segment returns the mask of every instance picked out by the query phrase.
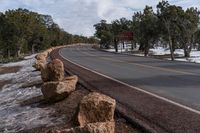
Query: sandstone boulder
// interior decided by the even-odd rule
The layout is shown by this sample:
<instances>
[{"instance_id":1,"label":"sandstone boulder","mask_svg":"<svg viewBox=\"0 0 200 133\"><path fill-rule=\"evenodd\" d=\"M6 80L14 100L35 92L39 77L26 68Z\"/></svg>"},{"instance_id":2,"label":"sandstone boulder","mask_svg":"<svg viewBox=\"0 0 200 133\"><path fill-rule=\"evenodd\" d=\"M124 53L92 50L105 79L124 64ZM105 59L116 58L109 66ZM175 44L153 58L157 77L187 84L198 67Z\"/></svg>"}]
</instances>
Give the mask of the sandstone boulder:
<instances>
[{"instance_id":1,"label":"sandstone boulder","mask_svg":"<svg viewBox=\"0 0 200 133\"><path fill-rule=\"evenodd\" d=\"M69 89L68 90L74 91L76 87L76 85L78 81L78 78L75 74L74 76L70 76L65 78L63 81L65 83L65 87Z\"/></svg>"},{"instance_id":2,"label":"sandstone boulder","mask_svg":"<svg viewBox=\"0 0 200 133\"><path fill-rule=\"evenodd\" d=\"M53 48L50 48L44 51L47 52L49 54L52 52Z\"/></svg>"},{"instance_id":3,"label":"sandstone boulder","mask_svg":"<svg viewBox=\"0 0 200 133\"><path fill-rule=\"evenodd\" d=\"M46 61L47 56L48 58L48 53L46 52L42 52L44 53L40 53L35 56L36 59L39 60L45 60Z\"/></svg>"},{"instance_id":4,"label":"sandstone boulder","mask_svg":"<svg viewBox=\"0 0 200 133\"><path fill-rule=\"evenodd\" d=\"M114 113L116 105L116 101L113 99L105 95L94 92L84 97L83 98L80 103L79 108L78 117L78 121L81 127L82 127L88 124L88 123L103 122L113 121L114 119Z\"/></svg>"},{"instance_id":5,"label":"sandstone boulder","mask_svg":"<svg viewBox=\"0 0 200 133\"><path fill-rule=\"evenodd\" d=\"M46 65L42 67L41 66L40 72L41 70L41 78L43 82L45 82L49 81L49 72L47 68L47 65Z\"/></svg>"},{"instance_id":6,"label":"sandstone boulder","mask_svg":"<svg viewBox=\"0 0 200 133\"><path fill-rule=\"evenodd\" d=\"M51 62L47 64L47 68L49 73L49 81L62 81L64 78L64 66L62 62L63 61L58 60L60 59L56 59Z\"/></svg>"},{"instance_id":7,"label":"sandstone boulder","mask_svg":"<svg viewBox=\"0 0 200 133\"><path fill-rule=\"evenodd\" d=\"M85 125L87 126L81 127L76 127L71 129L59 130L55 131L55 133L114 133L115 131L115 122L99 122L97 123L92 123Z\"/></svg>"},{"instance_id":8,"label":"sandstone boulder","mask_svg":"<svg viewBox=\"0 0 200 133\"><path fill-rule=\"evenodd\" d=\"M33 65L34 68L39 71L45 66L46 62L47 61L41 60L36 60L34 64Z\"/></svg>"},{"instance_id":9,"label":"sandstone boulder","mask_svg":"<svg viewBox=\"0 0 200 133\"><path fill-rule=\"evenodd\" d=\"M50 101L56 101L61 100L67 97L71 92L75 90L78 79L78 77L77 76L73 76L68 78L67 78L63 81L54 81L46 82L42 85L42 89L41 89L45 99L49 100Z\"/></svg>"}]
</instances>

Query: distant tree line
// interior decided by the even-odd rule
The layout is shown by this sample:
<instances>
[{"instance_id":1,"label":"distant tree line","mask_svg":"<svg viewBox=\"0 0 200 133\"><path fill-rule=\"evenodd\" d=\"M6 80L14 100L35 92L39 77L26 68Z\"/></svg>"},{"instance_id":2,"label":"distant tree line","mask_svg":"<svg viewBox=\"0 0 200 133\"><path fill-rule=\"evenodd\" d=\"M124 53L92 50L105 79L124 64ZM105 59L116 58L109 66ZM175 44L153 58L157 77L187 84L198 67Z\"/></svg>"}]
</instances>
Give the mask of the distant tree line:
<instances>
[{"instance_id":1,"label":"distant tree line","mask_svg":"<svg viewBox=\"0 0 200 133\"><path fill-rule=\"evenodd\" d=\"M26 9L18 9L14 10L9 10L4 13L0 13L0 52L1 58L18 57L22 54L31 53L32 53L48 48L52 46L63 45L75 43L95 43L96 39L93 37L88 38L83 36L69 34L59 27L53 20L51 16L47 15L38 14L38 13L30 11Z\"/></svg>"},{"instance_id":2,"label":"distant tree line","mask_svg":"<svg viewBox=\"0 0 200 133\"><path fill-rule=\"evenodd\" d=\"M151 49L156 44L165 44L169 47L171 54L171 59L174 60L174 53L175 49L180 48L184 49L185 57L189 57L192 48L196 48L200 51L200 13L198 9L193 7L185 10L179 6L169 4L169 2L163 0L156 5L158 11L154 12L152 7L146 6L144 10L139 12L134 13L131 20L127 20L126 18L122 18L118 20L114 20L109 25L104 19L99 23L94 25L95 29L96 29L95 36L100 39L100 43L101 47L108 48L112 45L117 44L119 40L115 36L124 31L132 31L134 35L133 39L133 43L134 47L137 43L139 46L139 50L143 51L146 57L148 55L150 47Z\"/></svg>"}]
</instances>

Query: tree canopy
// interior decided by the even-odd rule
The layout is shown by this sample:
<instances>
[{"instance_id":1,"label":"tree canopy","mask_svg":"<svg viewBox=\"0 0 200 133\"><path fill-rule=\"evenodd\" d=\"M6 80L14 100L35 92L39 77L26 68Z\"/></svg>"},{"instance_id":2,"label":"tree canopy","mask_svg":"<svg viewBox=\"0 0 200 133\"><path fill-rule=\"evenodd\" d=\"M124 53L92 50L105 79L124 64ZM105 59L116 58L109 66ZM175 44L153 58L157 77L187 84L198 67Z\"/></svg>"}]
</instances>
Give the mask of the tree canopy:
<instances>
[{"instance_id":1,"label":"tree canopy","mask_svg":"<svg viewBox=\"0 0 200 133\"><path fill-rule=\"evenodd\" d=\"M134 36L132 45L137 44L139 45L139 50L143 51L146 56L147 56L151 47L154 47L155 44L161 43L168 44L168 48L170 49L171 55L171 59L174 60L174 53L175 49L180 48L184 49L185 57L189 57L192 47L198 47L200 50L200 44L199 40L200 36L200 13L198 9L193 7L184 10L181 6L171 5L168 1L162 0L157 4L156 8L158 9L154 13L152 6L146 6L143 11L135 12L132 17L132 20L128 20L124 18L119 19L115 20L110 23L106 23L106 20L102 21L94 26L96 30L95 36L100 39L100 46L108 48L113 44L117 50L117 40L115 40L115 36L121 32L126 31L133 32Z\"/></svg>"},{"instance_id":2,"label":"tree canopy","mask_svg":"<svg viewBox=\"0 0 200 133\"><path fill-rule=\"evenodd\" d=\"M0 51L1 55L5 58L10 57L17 57L21 55L22 54L24 54L32 52L32 53L48 48L52 46L63 45L74 43L95 43L96 39L93 37L90 38L82 36L77 35L73 35L67 32L62 29L55 23L50 15L45 15L30 11L26 9L24 9L18 8L20 9L13 10L9 10L4 13L0 13Z\"/></svg>"}]
</instances>

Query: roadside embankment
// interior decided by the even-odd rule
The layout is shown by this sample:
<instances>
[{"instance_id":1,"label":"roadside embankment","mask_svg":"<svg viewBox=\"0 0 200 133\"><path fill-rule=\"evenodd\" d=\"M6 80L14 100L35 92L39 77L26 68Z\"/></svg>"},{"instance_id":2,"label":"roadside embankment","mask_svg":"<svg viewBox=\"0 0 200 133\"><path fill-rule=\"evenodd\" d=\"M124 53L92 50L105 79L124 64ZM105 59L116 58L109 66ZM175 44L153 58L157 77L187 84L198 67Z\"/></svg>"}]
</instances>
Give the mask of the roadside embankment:
<instances>
[{"instance_id":1,"label":"roadside embankment","mask_svg":"<svg viewBox=\"0 0 200 133\"><path fill-rule=\"evenodd\" d=\"M5 70L0 75L0 80L10 80L2 85L2 89L0 91L0 118L2 118L0 124L0 132L5 133L21 132L28 133L26 132L34 133L57 132L83 132L87 131L91 132L96 131L106 131L103 133L111 133L115 131L117 133L129 133L140 132L130 124L122 117L115 113L115 100L109 97L99 93L93 93L78 82L78 76L70 76L63 68L63 63L58 60L51 60L49 57L49 53L55 48L53 48L41 54L28 56L23 60L18 62L6 64L2 64L1 70ZM39 69L32 68L37 62ZM5 69L10 68L9 71ZM15 67L20 69L14 69ZM96 103L91 105L91 103Z\"/></svg>"}]
</instances>

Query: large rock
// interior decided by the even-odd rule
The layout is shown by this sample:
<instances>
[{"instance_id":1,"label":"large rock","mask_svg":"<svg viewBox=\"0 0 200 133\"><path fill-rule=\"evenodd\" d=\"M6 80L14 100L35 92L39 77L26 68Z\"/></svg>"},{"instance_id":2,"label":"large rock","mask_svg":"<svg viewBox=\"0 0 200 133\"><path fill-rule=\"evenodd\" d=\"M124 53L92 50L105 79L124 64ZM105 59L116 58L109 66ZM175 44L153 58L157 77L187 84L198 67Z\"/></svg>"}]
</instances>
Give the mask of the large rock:
<instances>
[{"instance_id":1,"label":"large rock","mask_svg":"<svg viewBox=\"0 0 200 133\"><path fill-rule=\"evenodd\" d=\"M114 119L114 113L116 105L116 101L113 99L105 95L94 92L84 97L83 98L80 103L79 108L78 117L78 121L81 127L82 127L88 124L88 123L103 122L113 121Z\"/></svg>"},{"instance_id":2,"label":"large rock","mask_svg":"<svg viewBox=\"0 0 200 133\"><path fill-rule=\"evenodd\" d=\"M33 65L33 66L36 70L41 71L41 69L45 66L46 62L45 60L36 60L34 64Z\"/></svg>"},{"instance_id":3,"label":"large rock","mask_svg":"<svg viewBox=\"0 0 200 133\"><path fill-rule=\"evenodd\" d=\"M50 77L49 79L49 72L47 68L47 65L43 65L45 66L42 66L40 70L41 72L41 78L43 82L45 82L49 81Z\"/></svg>"},{"instance_id":4,"label":"large rock","mask_svg":"<svg viewBox=\"0 0 200 133\"><path fill-rule=\"evenodd\" d=\"M42 89L41 89L45 99L49 100L50 101L56 101L61 100L67 97L71 92L75 90L78 79L78 77L77 76L73 76L68 78L67 78L63 81L54 81L46 82L42 85Z\"/></svg>"},{"instance_id":5,"label":"large rock","mask_svg":"<svg viewBox=\"0 0 200 133\"><path fill-rule=\"evenodd\" d=\"M63 81L65 83L65 87L69 89L68 90L74 91L76 87L76 85L78 81L78 78L75 74L74 76L70 76L65 78Z\"/></svg>"},{"instance_id":6,"label":"large rock","mask_svg":"<svg viewBox=\"0 0 200 133\"><path fill-rule=\"evenodd\" d=\"M58 60L60 59L56 59L51 62L47 64L47 68L49 73L49 81L62 81L64 78L64 66L62 62L63 61Z\"/></svg>"},{"instance_id":7,"label":"large rock","mask_svg":"<svg viewBox=\"0 0 200 133\"><path fill-rule=\"evenodd\" d=\"M47 61L47 56L48 56L47 52L42 52L44 53L40 53L35 56L36 60L34 64L33 65L33 66L35 69L40 71L42 68L42 66L43 68Z\"/></svg>"},{"instance_id":8,"label":"large rock","mask_svg":"<svg viewBox=\"0 0 200 133\"><path fill-rule=\"evenodd\" d=\"M49 56L49 54L53 51L53 48L50 48L44 51L47 52Z\"/></svg>"},{"instance_id":9,"label":"large rock","mask_svg":"<svg viewBox=\"0 0 200 133\"><path fill-rule=\"evenodd\" d=\"M47 56L48 58L48 53L46 52L42 52L44 53L40 53L35 56L36 59L39 60L45 60L46 61Z\"/></svg>"},{"instance_id":10,"label":"large rock","mask_svg":"<svg viewBox=\"0 0 200 133\"><path fill-rule=\"evenodd\" d=\"M92 123L85 125L87 126L81 127L76 127L71 129L59 130L54 131L54 133L114 133L115 131L115 122L99 122L97 123Z\"/></svg>"}]
</instances>

